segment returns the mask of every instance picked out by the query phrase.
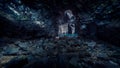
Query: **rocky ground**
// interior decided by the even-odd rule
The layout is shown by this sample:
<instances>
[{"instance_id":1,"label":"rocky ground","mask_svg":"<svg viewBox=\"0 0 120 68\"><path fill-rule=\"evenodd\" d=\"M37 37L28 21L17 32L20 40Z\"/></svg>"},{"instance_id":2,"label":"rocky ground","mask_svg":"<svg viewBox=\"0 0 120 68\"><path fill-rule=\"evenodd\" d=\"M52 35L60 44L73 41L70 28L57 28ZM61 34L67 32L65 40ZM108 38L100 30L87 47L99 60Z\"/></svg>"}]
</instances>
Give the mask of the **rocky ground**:
<instances>
[{"instance_id":1,"label":"rocky ground","mask_svg":"<svg viewBox=\"0 0 120 68\"><path fill-rule=\"evenodd\" d=\"M120 48L113 45L108 44L100 41L96 41L84 39L72 38L63 38L59 39L49 38L50 39L40 38L42 39L26 40L20 40L12 39L8 42L4 42L9 40L4 39L6 40L5 41L1 41L2 44L0 48L0 68L42 68L40 67L45 68L119 68L120 66L120 57L119 59L120 53Z\"/></svg>"}]
</instances>

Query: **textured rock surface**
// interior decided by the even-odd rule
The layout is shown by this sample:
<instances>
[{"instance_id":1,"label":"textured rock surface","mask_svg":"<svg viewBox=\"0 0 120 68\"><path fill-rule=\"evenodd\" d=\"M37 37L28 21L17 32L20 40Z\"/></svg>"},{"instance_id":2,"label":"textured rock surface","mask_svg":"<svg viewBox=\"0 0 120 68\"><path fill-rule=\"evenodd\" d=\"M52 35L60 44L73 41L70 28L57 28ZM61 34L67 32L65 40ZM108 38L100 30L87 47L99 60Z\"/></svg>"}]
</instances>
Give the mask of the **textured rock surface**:
<instances>
[{"instance_id":1,"label":"textured rock surface","mask_svg":"<svg viewBox=\"0 0 120 68\"><path fill-rule=\"evenodd\" d=\"M55 39L53 38L49 39L44 39L28 40L30 41L24 40L25 41L16 40L14 43L8 44L7 49L5 45L3 48L5 49L1 50L1 60L0 61L5 62L0 64L3 66L8 66L5 68L11 68L9 67L14 66L13 61L17 64L21 66L24 68L25 65L25 68L34 67L38 68L42 65L39 65L40 63L44 66L48 65L49 68L49 64L54 68L62 66L68 66L66 67L72 66L72 68L86 67L91 68L95 68L99 66L107 68L112 67L110 68L117 67L115 68L119 67L120 61L118 60L119 56L119 47L114 47L109 44L105 44L104 42L96 42L92 40L90 41L91 40L74 39L69 39L67 38L55 40ZM10 56L14 55L15 56L18 58L22 58L20 56L27 58L27 60L25 60L25 64L22 66L22 64L18 61L22 61L22 60L20 59L12 60L14 59L8 59L12 61L10 61L2 59L3 56L4 58L4 55L9 57ZM92 43L94 42L95 44ZM25 46L20 46L23 45ZM8 64L5 64L6 63Z\"/></svg>"},{"instance_id":2,"label":"textured rock surface","mask_svg":"<svg viewBox=\"0 0 120 68\"><path fill-rule=\"evenodd\" d=\"M120 14L120 5L119 0L0 0L0 68L41 68L39 67L46 68L120 68ZM70 34L66 34L65 37L60 37L58 36L59 28L58 28L59 24L57 23L59 20L63 23L67 23L67 21L74 22L72 21L76 22L73 24L69 24L69 28L61 26L59 27L63 30L59 33L72 33L76 32L75 33L74 35ZM67 9L71 14L67 13L67 14L69 18L64 17L63 18L64 14L62 15Z\"/></svg>"}]
</instances>

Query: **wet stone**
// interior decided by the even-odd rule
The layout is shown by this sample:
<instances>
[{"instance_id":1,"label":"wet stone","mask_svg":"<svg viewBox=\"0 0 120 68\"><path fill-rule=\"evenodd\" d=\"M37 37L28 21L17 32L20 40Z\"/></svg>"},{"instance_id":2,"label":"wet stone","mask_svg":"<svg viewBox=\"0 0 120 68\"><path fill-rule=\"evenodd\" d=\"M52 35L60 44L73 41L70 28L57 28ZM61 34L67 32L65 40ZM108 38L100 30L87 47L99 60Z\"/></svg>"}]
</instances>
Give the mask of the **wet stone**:
<instances>
[{"instance_id":1,"label":"wet stone","mask_svg":"<svg viewBox=\"0 0 120 68\"><path fill-rule=\"evenodd\" d=\"M22 48L27 48L28 44L27 46L27 43L19 43L21 44L17 44Z\"/></svg>"},{"instance_id":2,"label":"wet stone","mask_svg":"<svg viewBox=\"0 0 120 68\"><path fill-rule=\"evenodd\" d=\"M97 43L93 41L91 42L86 42L86 45L87 43L89 47L94 47L96 44Z\"/></svg>"},{"instance_id":3,"label":"wet stone","mask_svg":"<svg viewBox=\"0 0 120 68\"><path fill-rule=\"evenodd\" d=\"M18 47L9 47L5 48L5 49L3 53L4 54L8 55L7 54L9 55L10 54L18 54L20 48Z\"/></svg>"}]
</instances>

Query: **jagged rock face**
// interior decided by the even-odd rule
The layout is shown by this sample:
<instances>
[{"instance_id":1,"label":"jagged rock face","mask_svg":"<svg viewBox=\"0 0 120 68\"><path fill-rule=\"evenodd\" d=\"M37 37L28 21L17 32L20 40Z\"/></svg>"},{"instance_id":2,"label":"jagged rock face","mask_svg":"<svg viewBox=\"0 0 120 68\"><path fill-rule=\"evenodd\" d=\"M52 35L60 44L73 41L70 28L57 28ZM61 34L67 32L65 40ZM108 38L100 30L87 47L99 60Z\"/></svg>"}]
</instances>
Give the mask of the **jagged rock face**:
<instances>
[{"instance_id":1,"label":"jagged rock face","mask_svg":"<svg viewBox=\"0 0 120 68\"><path fill-rule=\"evenodd\" d=\"M48 68L98 68L96 67L105 68L120 68L120 58L119 60L120 52L120 48L116 46L115 45L116 45L120 46L120 41L119 43L120 37L120 11L120 7L119 0L0 0L0 68L4 67L7 68L41 68L39 67ZM59 37L60 36L56 37L59 33L59 35L66 34L70 34L74 34L70 35L59 38ZM113 45L109 44L107 42L115 44ZM74 35L75 33L79 34L78 35Z\"/></svg>"},{"instance_id":2,"label":"jagged rock face","mask_svg":"<svg viewBox=\"0 0 120 68\"><path fill-rule=\"evenodd\" d=\"M32 0L28 1L24 0L1 0L0 3L0 11L1 21L3 18L8 20L10 20L5 23L7 23L3 28L2 24L1 27L0 26L2 32L1 33L3 36L5 31L8 31L8 33L4 35L7 35L14 34L11 36L16 35L21 35L26 32L27 34L25 35L31 35L29 34L33 33L33 35L37 36L41 35L38 33L42 33L46 32L46 34L54 36L58 35L59 29L57 24L60 14L59 15L60 10L63 14L65 10L71 10L73 15L74 15L76 23L75 25L68 25L73 31L70 32L73 33L75 32L79 34L77 35L80 35L91 38L96 37L102 39L100 38L104 38L107 42L108 39L106 39L103 37L108 36L107 38L111 39L110 41L113 39L115 40L119 40L119 35L120 23L119 25L120 20L120 16L119 11L120 13L119 7L120 9L119 1L117 0L105 0L107 1L102 0L98 1L99 0L76 0L78 1L70 0L60 0L62 1L54 0ZM7 30L6 27L8 23L9 21L13 24L10 25L14 24L14 27L13 29ZM65 14L69 16L69 19L71 16L68 11L68 13ZM83 24L86 27L82 28ZM9 28L12 28L13 26L9 26ZM93 25L91 27L91 24L95 24ZM18 27L19 27L19 29L15 29ZM112 39L110 37L113 35ZM116 37L116 33L117 33L117 37ZM32 21L29 23L27 22ZM76 28L72 27L75 26ZM108 32L105 34L103 33ZM111 33L110 34L110 35L107 34ZM4 28L5 30L2 29ZM113 41L115 42L117 41ZM118 41L117 42L118 45ZM72 19L71 20L72 22ZM22 24L23 23L25 24ZM116 30L113 30L114 29ZM44 31L41 31L42 30ZM69 33L69 30L68 31ZM22 33L19 33L20 32Z\"/></svg>"},{"instance_id":3,"label":"jagged rock face","mask_svg":"<svg viewBox=\"0 0 120 68\"><path fill-rule=\"evenodd\" d=\"M51 20L48 14L48 10L47 12L46 9L42 8L38 10L33 9L25 5L20 1L22 0L18 0L12 1L13 0L9 1L1 1L0 5L1 3L0 10L1 8L0 12L0 16L2 17L0 17L2 21L1 30L3 31L7 31L6 33L4 32L1 32L2 36L7 36L7 34L10 38L10 36L13 37L11 36L15 37L17 36L19 37L23 36L23 37L27 36L25 37L29 36L27 37L37 36L35 37L40 36L42 36L48 34L46 33L51 33L49 32L48 31L49 28L52 32L51 28L52 30L51 24ZM5 28L8 26L6 25L9 25L9 29ZM1 7L4 5L5 5L5 7ZM4 34L4 33L6 34L4 35ZM10 12L7 12L8 11Z\"/></svg>"}]
</instances>

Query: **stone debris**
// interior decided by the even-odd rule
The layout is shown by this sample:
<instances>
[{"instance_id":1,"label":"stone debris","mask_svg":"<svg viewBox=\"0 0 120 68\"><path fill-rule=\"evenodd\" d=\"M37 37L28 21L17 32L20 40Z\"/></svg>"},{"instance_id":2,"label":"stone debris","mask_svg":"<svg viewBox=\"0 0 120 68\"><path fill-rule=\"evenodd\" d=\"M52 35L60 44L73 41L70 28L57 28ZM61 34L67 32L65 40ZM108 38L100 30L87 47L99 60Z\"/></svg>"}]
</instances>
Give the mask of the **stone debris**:
<instances>
[{"instance_id":1,"label":"stone debris","mask_svg":"<svg viewBox=\"0 0 120 68\"><path fill-rule=\"evenodd\" d=\"M55 40L53 38L49 39L42 39L30 40L26 41L28 40L21 41L19 40L13 43L9 44L6 44L9 46L4 46L2 50L0 52L2 58L5 54L7 56L16 55L14 56L18 57L22 55L26 55L24 56L30 60L27 61L30 61L28 65L33 63L31 62L34 60L36 61L41 60L41 62L45 62L46 64L50 59L50 62L55 62L57 61L59 62L56 62L61 64L62 62L71 66L76 67L96 67L97 65L106 66L108 67L112 65L113 66L120 67L119 65L120 63L117 59L119 56L119 52L118 54L119 49L115 49L118 47L112 47L108 44L99 43L92 40L92 41L87 40L75 39L70 39L72 38L66 39L59 39ZM1 59L0 61L4 62L8 63L7 62ZM55 58L51 61L51 58L53 57ZM45 58L42 60L40 59ZM109 63L106 63L107 62ZM106 64L103 64L104 63ZM90 64L92 65L89 65Z\"/></svg>"}]
</instances>

